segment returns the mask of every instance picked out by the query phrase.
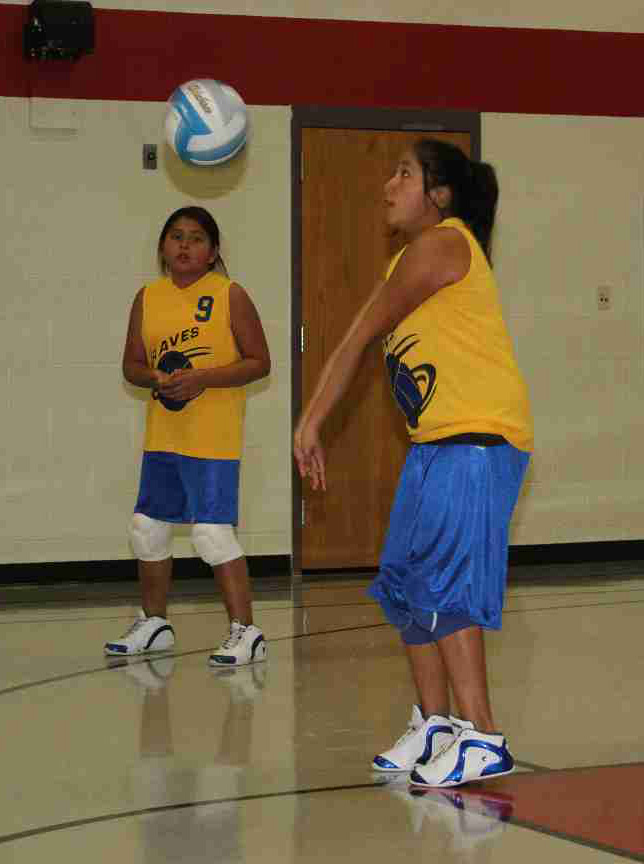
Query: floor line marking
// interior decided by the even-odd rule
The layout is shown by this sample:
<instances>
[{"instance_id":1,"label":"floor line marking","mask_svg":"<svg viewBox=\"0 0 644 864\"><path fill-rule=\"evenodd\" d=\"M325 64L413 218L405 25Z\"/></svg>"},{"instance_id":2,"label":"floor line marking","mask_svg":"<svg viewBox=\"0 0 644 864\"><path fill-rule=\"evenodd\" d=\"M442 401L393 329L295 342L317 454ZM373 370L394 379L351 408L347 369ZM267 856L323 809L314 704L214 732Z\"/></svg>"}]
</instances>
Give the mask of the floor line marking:
<instances>
[{"instance_id":1,"label":"floor line marking","mask_svg":"<svg viewBox=\"0 0 644 864\"><path fill-rule=\"evenodd\" d=\"M533 607L518 609L504 608L502 615L527 614L535 612L556 611L564 611L576 609L618 607L626 605L643 605L644 597L642 599L605 602ZM318 604L308 604L303 601L296 604L288 604L270 609L260 610L265 613L282 612L292 610L310 610L330 608L349 608L353 607L368 608L379 608L377 603L361 602ZM0 615L0 621L4 626L47 623L54 624L84 621L82 622L117 620L128 617L125 613L121 615L113 615L94 617L54 618L48 619L40 618L11 621L4 620ZM176 611L176 616L208 615L225 615L225 609L219 610Z\"/></svg>"},{"instance_id":2,"label":"floor line marking","mask_svg":"<svg viewBox=\"0 0 644 864\"><path fill-rule=\"evenodd\" d=\"M169 657L180 658L200 654L207 654L212 652L212 647L198 649L192 649L188 651L168 652L157 652L153 655L137 655L128 658L109 655L113 662L103 666L59 675L44 679L11 686L0 690L0 696L49 684L53 684L85 676L121 669L129 665L141 664L155 660ZM268 644L316 636L378 628L388 626L386 623L364 625L286 636L267 640Z\"/></svg>"},{"instance_id":3,"label":"floor line marking","mask_svg":"<svg viewBox=\"0 0 644 864\"><path fill-rule=\"evenodd\" d=\"M644 862L644 855L592 841L584 838L562 832L556 831L534 823L522 820L514 820L511 816L507 823L519 827L559 839L599 851L604 851L629 860L640 861Z\"/></svg>"},{"instance_id":4,"label":"floor line marking","mask_svg":"<svg viewBox=\"0 0 644 864\"><path fill-rule=\"evenodd\" d=\"M529 762L522 760L515 759L515 764L520 767L529 769L531 771L536 773L539 772L549 772L555 770L545 766L539 765Z\"/></svg>"},{"instance_id":5,"label":"floor line marking","mask_svg":"<svg viewBox=\"0 0 644 864\"><path fill-rule=\"evenodd\" d=\"M315 787L270 793L209 799L150 807L75 820L68 822L48 825L0 836L0 845L51 833L113 821L189 809L232 803L240 803L322 793L386 788L390 785L385 780L373 783L351 784L343 786ZM525 820L516 820L510 817L507 823L528 830L599 851L603 851L629 860L644 861L643 855L553 830Z\"/></svg>"},{"instance_id":6,"label":"floor line marking","mask_svg":"<svg viewBox=\"0 0 644 864\"><path fill-rule=\"evenodd\" d=\"M315 787L300 790L292 789L269 793L208 799L192 802L185 802L162 805L117 813L108 814L35 828L0 836L0 844L8 843L23 839L48 833L124 819L194 808L211 806L223 804L249 802L276 798L319 793L377 788L384 783L374 783L354 784L345 786Z\"/></svg>"}]
</instances>

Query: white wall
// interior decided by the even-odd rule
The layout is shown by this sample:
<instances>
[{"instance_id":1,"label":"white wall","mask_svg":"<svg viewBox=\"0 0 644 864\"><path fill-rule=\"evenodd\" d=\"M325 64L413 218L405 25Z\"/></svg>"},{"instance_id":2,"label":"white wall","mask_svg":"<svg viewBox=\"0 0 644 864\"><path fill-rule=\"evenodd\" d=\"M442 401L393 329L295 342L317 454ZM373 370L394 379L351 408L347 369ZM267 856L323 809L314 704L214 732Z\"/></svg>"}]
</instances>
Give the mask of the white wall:
<instances>
[{"instance_id":1,"label":"white wall","mask_svg":"<svg viewBox=\"0 0 644 864\"><path fill-rule=\"evenodd\" d=\"M5 455L0 468L0 562L94 560L130 557L124 529L136 497L145 411L144 392L123 384L120 363L130 305L140 284L157 274L155 251L159 232L169 212L187 203L198 203L212 210L222 229L224 257L232 276L247 288L259 309L272 350L273 370L269 380L249 387L241 487L240 539L248 554L285 554L290 552L290 204L289 109L268 107L251 109L252 133L247 152L217 171L185 167L167 149L160 135L165 106L156 103L47 101L46 106L21 99L1 99L0 111L3 145L5 210L0 216L4 251L0 342L4 356L0 394ZM158 143L161 161L157 171L142 170L142 143ZM31 123L78 124L75 131L31 127ZM179 537L176 554L192 554L187 538Z\"/></svg>"},{"instance_id":2,"label":"white wall","mask_svg":"<svg viewBox=\"0 0 644 864\"><path fill-rule=\"evenodd\" d=\"M590 3L586 0L542 0L538 4L531 0L462 0L458 4L448 0L396 0L331 0L220 0L215 5L209 0L112 0L112 2L92 2L94 8L183 12L348 20L383 21L469 26L553 28L611 32L644 33L644 8L640 0L618 0L612 3ZM0 4L28 5L31 0L0 0Z\"/></svg>"},{"instance_id":3,"label":"white wall","mask_svg":"<svg viewBox=\"0 0 644 864\"><path fill-rule=\"evenodd\" d=\"M162 222L172 209L192 201L211 208L221 225L229 270L254 296L267 330L274 360L271 380L250 387L242 478L240 537L249 555L291 552L290 357L290 109L251 106L252 137L246 154L214 171L187 168L166 151L161 134L164 105L149 103L0 99L5 209L0 215L5 252L0 338L4 355L0 383L5 457L0 463L0 562L113 559L130 557L124 529L136 495L144 416L143 395L121 382L120 359L130 302L141 283L155 275L155 245ZM640 414L644 395L643 260L644 119L487 114L483 116L483 154L498 168L501 190L495 261L508 321L530 387L536 421L536 452L515 517L512 542L522 544L641 538L644 534L644 461L640 452ZM267 0L256 0L248 11L236 3L208 4L134 0L100 6L348 18L382 19L644 31L644 8L630 0L598 8L581 3L536 5L472 0L472 9L404 0L393 16L391 4L298 2L269 8ZM141 170L142 143L159 143L161 160L156 173ZM599 313L595 293L605 283L613 289L613 309ZM186 537L179 537L176 553L192 554Z\"/></svg>"},{"instance_id":4,"label":"white wall","mask_svg":"<svg viewBox=\"0 0 644 864\"><path fill-rule=\"evenodd\" d=\"M515 518L514 542L518 544L644 538L644 458L640 447L644 401L643 340L643 294L644 120L510 115L484 115L483 144L485 157L497 164L501 190L497 243L497 269L506 315L530 389L535 415L535 455ZM612 286L613 302L610 311L597 310L597 290L600 285Z\"/></svg>"},{"instance_id":5,"label":"white wall","mask_svg":"<svg viewBox=\"0 0 644 864\"><path fill-rule=\"evenodd\" d=\"M283 108L251 108L252 138L246 155L216 171L189 169L167 152L159 134L164 107L155 103L54 103L54 116L77 111L78 131L31 129L28 100L0 100L5 159L4 298L0 327L5 458L1 463L0 562L110 559L130 556L124 529L136 494L144 417L143 393L122 384L120 360L130 302L139 285L155 273L155 245L161 225L169 211L191 200L211 208L221 224L229 270L254 296L268 332L274 363L271 379L250 388L242 477L240 537L249 554L290 553L290 110ZM531 392L536 422L536 451L515 519L512 541L521 544L640 538L644 535L644 462L640 450L642 405L644 401L643 262L644 119L584 118L490 114L483 117L483 155L498 167L501 195L495 257L506 315ZM141 170L142 143L160 143L161 164L155 173ZM602 283L613 287L613 309L598 312L595 292ZM177 555L191 554L186 537L179 537Z\"/></svg>"}]
</instances>

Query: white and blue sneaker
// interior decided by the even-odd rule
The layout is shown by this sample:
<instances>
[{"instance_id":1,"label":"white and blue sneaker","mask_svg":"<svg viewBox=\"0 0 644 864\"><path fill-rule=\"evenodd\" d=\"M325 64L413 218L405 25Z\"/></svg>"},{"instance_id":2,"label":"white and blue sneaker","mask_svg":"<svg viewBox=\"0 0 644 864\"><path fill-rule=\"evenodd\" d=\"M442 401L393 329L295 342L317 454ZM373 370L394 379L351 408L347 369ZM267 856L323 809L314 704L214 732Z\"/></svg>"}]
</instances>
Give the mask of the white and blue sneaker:
<instances>
[{"instance_id":1,"label":"white and blue sneaker","mask_svg":"<svg viewBox=\"0 0 644 864\"><path fill-rule=\"evenodd\" d=\"M266 660L266 643L262 631L254 625L244 625L234 618L231 622L229 634L219 647L209 656L209 664L215 667L232 668Z\"/></svg>"},{"instance_id":2,"label":"white and blue sneaker","mask_svg":"<svg viewBox=\"0 0 644 864\"><path fill-rule=\"evenodd\" d=\"M440 715L432 715L425 719L418 705L414 705L407 731L397 740L393 747L375 757L372 764L373 769L383 772L409 772L418 764L424 764L434 758L440 751L451 743L454 737L453 725L449 719Z\"/></svg>"},{"instance_id":3,"label":"white and blue sneaker","mask_svg":"<svg viewBox=\"0 0 644 864\"><path fill-rule=\"evenodd\" d=\"M105 643L104 654L115 656L127 656L171 650L175 643L174 631L168 620L159 616L147 616L141 609L136 619L129 629L119 639Z\"/></svg>"},{"instance_id":4,"label":"white and blue sneaker","mask_svg":"<svg viewBox=\"0 0 644 864\"><path fill-rule=\"evenodd\" d=\"M417 763L410 777L410 782L415 786L435 788L458 786L468 782L484 780L514 772L514 760L508 748L505 737L500 734L482 733L473 728L454 725L455 736L451 744L426 764Z\"/></svg>"}]
</instances>

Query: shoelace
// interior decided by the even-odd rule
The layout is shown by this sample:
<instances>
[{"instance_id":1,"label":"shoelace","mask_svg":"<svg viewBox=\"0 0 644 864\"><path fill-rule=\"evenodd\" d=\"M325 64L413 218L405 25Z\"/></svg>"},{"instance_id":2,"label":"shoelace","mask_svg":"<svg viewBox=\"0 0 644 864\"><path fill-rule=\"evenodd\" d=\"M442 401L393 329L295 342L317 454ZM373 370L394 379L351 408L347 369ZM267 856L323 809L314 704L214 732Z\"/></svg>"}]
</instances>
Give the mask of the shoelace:
<instances>
[{"instance_id":1,"label":"shoelace","mask_svg":"<svg viewBox=\"0 0 644 864\"><path fill-rule=\"evenodd\" d=\"M239 623L236 627L232 626L229 635L220 646L220 650L229 650L235 648L241 640L246 629L247 628Z\"/></svg>"},{"instance_id":2,"label":"shoelace","mask_svg":"<svg viewBox=\"0 0 644 864\"><path fill-rule=\"evenodd\" d=\"M145 623L146 619L144 618L137 618L126 632L121 638L124 639L132 635Z\"/></svg>"},{"instance_id":3,"label":"shoelace","mask_svg":"<svg viewBox=\"0 0 644 864\"><path fill-rule=\"evenodd\" d=\"M453 727L454 735L451 741L446 742L439 748L437 750L432 759L434 759L442 755L454 745L458 738L460 734L463 730L457 727Z\"/></svg>"},{"instance_id":4,"label":"shoelace","mask_svg":"<svg viewBox=\"0 0 644 864\"><path fill-rule=\"evenodd\" d=\"M407 731L399 738L394 746L398 746L417 731L419 727L414 726L413 722L409 722Z\"/></svg>"}]
</instances>

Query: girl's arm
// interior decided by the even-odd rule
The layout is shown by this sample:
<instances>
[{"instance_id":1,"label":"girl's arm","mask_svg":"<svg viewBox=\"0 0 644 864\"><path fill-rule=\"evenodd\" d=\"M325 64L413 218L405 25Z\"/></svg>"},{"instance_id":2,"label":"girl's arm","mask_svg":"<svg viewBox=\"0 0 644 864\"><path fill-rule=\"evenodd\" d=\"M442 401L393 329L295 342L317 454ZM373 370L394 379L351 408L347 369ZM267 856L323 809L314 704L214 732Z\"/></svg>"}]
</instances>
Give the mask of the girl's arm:
<instances>
[{"instance_id":1,"label":"girl's arm","mask_svg":"<svg viewBox=\"0 0 644 864\"><path fill-rule=\"evenodd\" d=\"M162 380L169 377L165 372L149 367L142 336L143 293L145 289L141 288L136 296L131 309L125 346L123 356L122 365L123 375L128 382L136 386L157 388Z\"/></svg>"},{"instance_id":2,"label":"girl's arm","mask_svg":"<svg viewBox=\"0 0 644 864\"><path fill-rule=\"evenodd\" d=\"M346 334L323 368L314 394L304 412L295 433L295 454L301 476L310 476L314 487L321 485L325 488L324 454L319 439L319 431L323 423L348 388L359 367L361 358L368 345L390 332L415 309L444 286L460 280L466 275L470 262L470 251L467 242L460 232L446 228L426 231L410 244L388 280L378 284L355 318Z\"/></svg>"},{"instance_id":3,"label":"girl's arm","mask_svg":"<svg viewBox=\"0 0 644 864\"><path fill-rule=\"evenodd\" d=\"M237 346L242 358L237 364L232 364L239 366L239 372L246 380L239 383L248 383L268 376L271 369L270 353L265 335L257 309L244 289L236 283L232 283L230 289L230 305L231 325ZM219 384L215 386L226 386Z\"/></svg>"}]
</instances>

